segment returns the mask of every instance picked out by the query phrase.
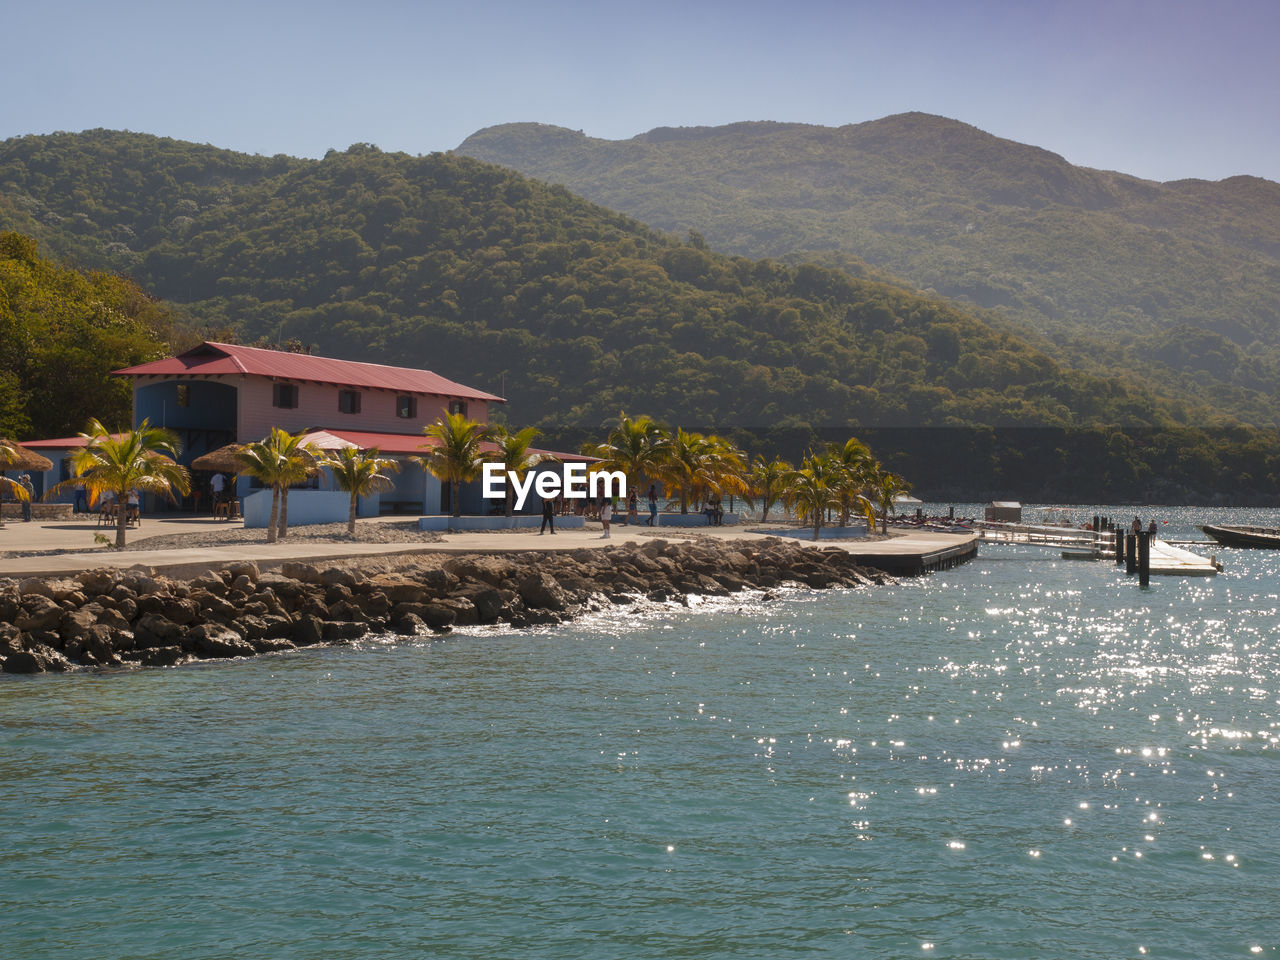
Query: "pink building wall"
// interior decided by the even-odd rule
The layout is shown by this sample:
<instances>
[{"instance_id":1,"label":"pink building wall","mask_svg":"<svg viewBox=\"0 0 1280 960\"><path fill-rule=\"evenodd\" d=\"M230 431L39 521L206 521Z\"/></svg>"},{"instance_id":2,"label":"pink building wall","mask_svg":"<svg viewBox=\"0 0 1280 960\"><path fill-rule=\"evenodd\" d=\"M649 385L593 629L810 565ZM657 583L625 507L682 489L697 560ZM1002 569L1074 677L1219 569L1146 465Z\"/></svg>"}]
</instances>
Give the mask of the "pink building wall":
<instances>
[{"instance_id":1,"label":"pink building wall","mask_svg":"<svg viewBox=\"0 0 1280 960\"><path fill-rule=\"evenodd\" d=\"M274 380L257 376L217 376L198 378L205 381L222 383L237 389L237 441L248 442L265 438L273 427L279 427L293 433L313 427L407 434L416 434L448 412L450 398L409 394L417 399L417 415L411 419L396 416L396 398L406 394L374 389L361 389L360 413L354 414L342 413L339 408L339 392L350 388L311 382L297 382L297 408L273 407ZM466 414L473 420L488 422L488 401L466 398ZM158 382L158 378L135 377L135 419L138 412L137 391ZM180 383L180 378L163 378Z\"/></svg>"}]
</instances>

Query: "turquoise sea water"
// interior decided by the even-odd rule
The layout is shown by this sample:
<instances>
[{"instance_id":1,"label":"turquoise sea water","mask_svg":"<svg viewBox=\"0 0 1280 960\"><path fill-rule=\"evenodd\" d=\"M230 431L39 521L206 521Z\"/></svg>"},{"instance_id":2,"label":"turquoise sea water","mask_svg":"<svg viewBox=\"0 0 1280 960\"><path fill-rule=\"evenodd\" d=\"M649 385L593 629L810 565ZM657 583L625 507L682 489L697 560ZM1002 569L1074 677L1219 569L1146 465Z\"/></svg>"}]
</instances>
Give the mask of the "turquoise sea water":
<instances>
[{"instance_id":1,"label":"turquoise sea water","mask_svg":"<svg viewBox=\"0 0 1280 960\"><path fill-rule=\"evenodd\" d=\"M436 642L382 642L171 670L0 679L0 958L790 957L1195 958L1277 956L1280 945L1280 553L1217 549L1227 572L1209 581L1155 580L1145 592L1112 565L1062 561L1042 548L984 547L977 562L892 588L779 595L646 613L628 610L547 631L474 633ZM1280 522L1280 513L1161 510L1166 535L1194 535L1193 520Z\"/></svg>"}]
</instances>

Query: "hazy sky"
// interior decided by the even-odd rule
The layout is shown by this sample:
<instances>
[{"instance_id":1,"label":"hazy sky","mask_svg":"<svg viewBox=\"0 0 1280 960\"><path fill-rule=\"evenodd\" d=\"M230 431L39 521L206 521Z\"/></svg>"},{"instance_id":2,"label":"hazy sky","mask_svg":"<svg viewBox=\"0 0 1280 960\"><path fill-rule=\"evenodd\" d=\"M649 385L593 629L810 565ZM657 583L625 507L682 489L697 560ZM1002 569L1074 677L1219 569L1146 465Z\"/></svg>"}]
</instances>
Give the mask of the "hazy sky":
<instances>
[{"instance_id":1,"label":"hazy sky","mask_svg":"<svg viewBox=\"0 0 1280 960\"><path fill-rule=\"evenodd\" d=\"M0 0L8 91L0 102L0 138L59 130L125 128L257 153L316 157L359 141L413 154L450 149L481 127L511 121L549 122L615 140L659 126L712 125L743 120L801 121L836 126L914 109L952 117L1001 136L1048 148L1075 162L1161 180L1251 174L1280 181L1280 1L1076 0L1069 2L929 2L658 0L519 0L422 0L219 0L213 3L178 0Z\"/></svg>"}]
</instances>

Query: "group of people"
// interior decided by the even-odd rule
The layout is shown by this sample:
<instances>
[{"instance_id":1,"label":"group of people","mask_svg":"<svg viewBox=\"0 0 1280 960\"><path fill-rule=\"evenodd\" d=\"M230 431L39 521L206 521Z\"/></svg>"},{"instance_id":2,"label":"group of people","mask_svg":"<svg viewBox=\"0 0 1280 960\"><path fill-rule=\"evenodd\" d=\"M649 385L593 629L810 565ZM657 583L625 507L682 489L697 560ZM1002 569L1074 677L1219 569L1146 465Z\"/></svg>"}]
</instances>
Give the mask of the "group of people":
<instances>
[{"instance_id":1,"label":"group of people","mask_svg":"<svg viewBox=\"0 0 1280 960\"><path fill-rule=\"evenodd\" d=\"M554 522L558 509L562 509L563 498L553 499L543 499L539 536L548 531L555 535ZM613 498L601 497L594 507L603 528L602 539L610 539L610 527L615 510ZM639 500L634 488L627 497L627 512L621 524L639 524ZM657 526L658 496L656 484L651 484L647 495L649 512L649 516L645 522L647 526Z\"/></svg>"},{"instance_id":2,"label":"group of people","mask_svg":"<svg viewBox=\"0 0 1280 960\"><path fill-rule=\"evenodd\" d=\"M1151 540L1156 538L1158 529L1156 521L1153 518L1146 527L1146 532ZM1132 533L1137 534L1143 531L1143 526L1139 517L1135 515L1130 528Z\"/></svg>"}]
</instances>

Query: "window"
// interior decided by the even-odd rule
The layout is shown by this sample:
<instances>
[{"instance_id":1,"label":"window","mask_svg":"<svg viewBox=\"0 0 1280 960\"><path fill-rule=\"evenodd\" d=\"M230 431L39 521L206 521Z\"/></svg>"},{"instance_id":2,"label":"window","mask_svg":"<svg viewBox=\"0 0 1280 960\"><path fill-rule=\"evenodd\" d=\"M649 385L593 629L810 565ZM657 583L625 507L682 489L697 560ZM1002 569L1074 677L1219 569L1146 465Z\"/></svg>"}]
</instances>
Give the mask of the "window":
<instances>
[{"instance_id":1,"label":"window","mask_svg":"<svg viewBox=\"0 0 1280 960\"><path fill-rule=\"evenodd\" d=\"M273 406L279 408L296 408L298 404L298 388L296 384L276 383L273 386Z\"/></svg>"},{"instance_id":2,"label":"window","mask_svg":"<svg viewBox=\"0 0 1280 960\"><path fill-rule=\"evenodd\" d=\"M338 408L341 413L350 414L356 414L360 413L361 407L361 395L359 391L349 390L341 390L338 396Z\"/></svg>"},{"instance_id":3,"label":"window","mask_svg":"<svg viewBox=\"0 0 1280 960\"><path fill-rule=\"evenodd\" d=\"M190 406L190 387L186 384L178 384L176 387L176 402L178 407L186 408Z\"/></svg>"},{"instance_id":4,"label":"window","mask_svg":"<svg viewBox=\"0 0 1280 960\"><path fill-rule=\"evenodd\" d=\"M450 414L458 414L463 416L467 416L467 404L465 401L457 400L450 400L448 410Z\"/></svg>"},{"instance_id":5,"label":"window","mask_svg":"<svg viewBox=\"0 0 1280 960\"><path fill-rule=\"evenodd\" d=\"M416 398L412 396L398 396L396 399L396 417L404 419L411 419L416 417L417 413L417 407Z\"/></svg>"}]
</instances>

